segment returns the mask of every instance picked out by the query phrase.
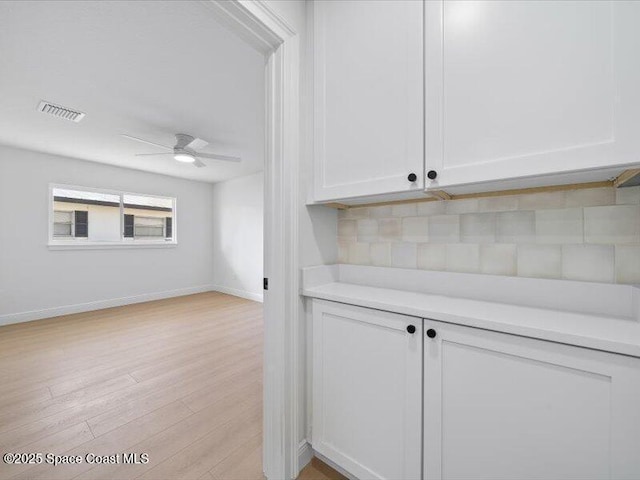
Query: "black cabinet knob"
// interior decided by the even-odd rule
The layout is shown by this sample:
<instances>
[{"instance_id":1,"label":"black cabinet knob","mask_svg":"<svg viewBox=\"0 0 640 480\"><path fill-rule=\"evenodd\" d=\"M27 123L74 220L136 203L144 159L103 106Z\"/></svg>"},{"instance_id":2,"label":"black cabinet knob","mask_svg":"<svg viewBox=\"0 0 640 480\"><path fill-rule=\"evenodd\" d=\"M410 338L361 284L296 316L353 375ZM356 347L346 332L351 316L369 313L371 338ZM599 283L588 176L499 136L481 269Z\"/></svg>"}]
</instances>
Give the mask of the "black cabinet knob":
<instances>
[{"instance_id":1,"label":"black cabinet knob","mask_svg":"<svg viewBox=\"0 0 640 480\"><path fill-rule=\"evenodd\" d=\"M415 333L416 329L417 328L413 325L408 325L406 328L407 332L411 334Z\"/></svg>"},{"instance_id":2,"label":"black cabinet knob","mask_svg":"<svg viewBox=\"0 0 640 480\"><path fill-rule=\"evenodd\" d=\"M427 177L432 180L436 179L437 175L437 172L435 170L431 170L427 172Z\"/></svg>"},{"instance_id":3,"label":"black cabinet knob","mask_svg":"<svg viewBox=\"0 0 640 480\"><path fill-rule=\"evenodd\" d=\"M436 331L433 329L428 329L426 333L429 338L435 338L436 336Z\"/></svg>"},{"instance_id":4,"label":"black cabinet knob","mask_svg":"<svg viewBox=\"0 0 640 480\"><path fill-rule=\"evenodd\" d=\"M417 175L414 173L410 173L407 178L409 182L415 182L417 179Z\"/></svg>"}]
</instances>

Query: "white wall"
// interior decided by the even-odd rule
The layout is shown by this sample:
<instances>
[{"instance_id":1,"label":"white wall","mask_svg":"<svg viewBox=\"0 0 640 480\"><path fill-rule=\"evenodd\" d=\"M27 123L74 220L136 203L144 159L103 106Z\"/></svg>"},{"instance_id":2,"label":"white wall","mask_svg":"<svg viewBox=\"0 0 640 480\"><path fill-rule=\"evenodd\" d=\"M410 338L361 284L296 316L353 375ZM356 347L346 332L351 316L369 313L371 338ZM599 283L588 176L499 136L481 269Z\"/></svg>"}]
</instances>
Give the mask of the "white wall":
<instances>
[{"instance_id":1,"label":"white wall","mask_svg":"<svg viewBox=\"0 0 640 480\"><path fill-rule=\"evenodd\" d=\"M263 300L263 245L264 201L264 176L261 172L255 174L215 184L213 188L213 261L215 290L259 301Z\"/></svg>"},{"instance_id":2,"label":"white wall","mask_svg":"<svg viewBox=\"0 0 640 480\"><path fill-rule=\"evenodd\" d=\"M212 185L74 159L0 146L0 324L10 323L176 295L210 290L213 282L212 251ZM48 183L58 183L177 197L177 230L179 244L174 248L134 248L103 250L51 250L47 247L48 225Z\"/></svg>"}]
</instances>

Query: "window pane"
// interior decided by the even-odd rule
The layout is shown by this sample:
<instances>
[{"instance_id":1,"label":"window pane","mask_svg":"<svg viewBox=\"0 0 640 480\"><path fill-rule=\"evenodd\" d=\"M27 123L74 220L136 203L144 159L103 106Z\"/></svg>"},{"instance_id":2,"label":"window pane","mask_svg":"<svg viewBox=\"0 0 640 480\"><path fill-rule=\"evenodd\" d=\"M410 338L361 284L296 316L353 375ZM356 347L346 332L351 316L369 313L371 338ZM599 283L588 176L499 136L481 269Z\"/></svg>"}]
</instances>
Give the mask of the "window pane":
<instances>
[{"instance_id":1,"label":"window pane","mask_svg":"<svg viewBox=\"0 0 640 480\"><path fill-rule=\"evenodd\" d=\"M134 216L134 237L164 237L164 217L146 217Z\"/></svg>"},{"instance_id":2,"label":"window pane","mask_svg":"<svg viewBox=\"0 0 640 480\"><path fill-rule=\"evenodd\" d=\"M57 237L71 237L72 233L73 217L73 211L59 211L54 211L54 229L53 234Z\"/></svg>"},{"instance_id":3,"label":"window pane","mask_svg":"<svg viewBox=\"0 0 640 480\"><path fill-rule=\"evenodd\" d=\"M54 198L57 202L57 197L59 197L61 201L66 201L70 202L76 200L83 200L87 203L95 202L104 203L119 207L120 197L116 194L91 192L87 191L66 189L54 188L53 193Z\"/></svg>"},{"instance_id":4,"label":"window pane","mask_svg":"<svg viewBox=\"0 0 640 480\"><path fill-rule=\"evenodd\" d=\"M135 226L134 235L136 238L143 237L163 237L164 232L162 227L139 226Z\"/></svg>"},{"instance_id":5,"label":"window pane","mask_svg":"<svg viewBox=\"0 0 640 480\"><path fill-rule=\"evenodd\" d=\"M155 197L139 195L125 194L124 197L125 208L137 208L144 207L168 211L171 212L173 205L173 199L171 198Z\"/></svg>"},{"instance_id":6,"label":"window pane","mask_svg":"<svg viewBox=\"0 0 640 480\"><path fill-rule=\"evenodd\" d=\"M71 237L72 230L72 226L71 223L66 224L62 223L55 223L54 226L54 236L60 236Z\"/></svg>"},{"instance_id":7,"label":"window pane","mask_svg":"<svg viewBox=\"0 0 640 480\"><path fill-rule=\"evenodd\" d=\"M64 223L71 224L72 222L72 211L54 211L54 222L57 223Z\"/></svg>"},{"instance_id":8,"label":"window pane","mask_svg":"<svg viewBox=\"0 0 640 480\"><path fill-rule=\"evenodd\" d=\"M54 236L60 236L64 235L82 241L120 241L121 237L120 232L121 227L120 212L120 196L116 194L95 192L71 189L53 188L54 216ZM63 233L63 227L55 225L62 222L63 215L65 218L64 222L72 223L73 227L65 227Z\"/></svg>"},{"instance_id":9,"label":"window pane","mask_svg":"<svg viewBox=\"0 0 640 480\"><path fill-rule=\"evenodd\" d=\"M143 226L158 227L162 228L163 224L163 217L148 217L134 216L134 224L137 226Z\"/></svg>"},{"instance_id":10,"label":"window pane","mask_svg":"<svg viewBox=\"0 0 640 480\"><path fill-rule=\"evenodd\" d=\"M163 239L171 240L173 237L173 198L154 197L142 195L126 194L123 196L125 219L125 237L133 236L134 238L159 239Z\"/></svg>"}]
</instances>

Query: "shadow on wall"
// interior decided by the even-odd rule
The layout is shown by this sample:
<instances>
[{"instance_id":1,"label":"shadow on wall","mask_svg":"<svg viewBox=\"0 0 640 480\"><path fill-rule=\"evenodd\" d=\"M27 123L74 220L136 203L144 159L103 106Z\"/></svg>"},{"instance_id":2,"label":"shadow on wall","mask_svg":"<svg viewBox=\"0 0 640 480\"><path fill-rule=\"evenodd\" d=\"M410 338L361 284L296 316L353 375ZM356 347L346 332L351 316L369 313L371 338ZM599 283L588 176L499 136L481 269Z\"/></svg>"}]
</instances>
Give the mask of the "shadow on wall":
<instances>
[{"instance_id":1,"label":"shadow on wall","mask_svg":"<svg viewBox=\"0 0 640 480\"><path fill-rule=\"evenodd\" d=\"M255 300L261 301L263 296L262 286L264 254L263 256L264 190L264 176L262 172L213 185L214 263L214 284L219 291Z\"/></svg>"}]
</instances>

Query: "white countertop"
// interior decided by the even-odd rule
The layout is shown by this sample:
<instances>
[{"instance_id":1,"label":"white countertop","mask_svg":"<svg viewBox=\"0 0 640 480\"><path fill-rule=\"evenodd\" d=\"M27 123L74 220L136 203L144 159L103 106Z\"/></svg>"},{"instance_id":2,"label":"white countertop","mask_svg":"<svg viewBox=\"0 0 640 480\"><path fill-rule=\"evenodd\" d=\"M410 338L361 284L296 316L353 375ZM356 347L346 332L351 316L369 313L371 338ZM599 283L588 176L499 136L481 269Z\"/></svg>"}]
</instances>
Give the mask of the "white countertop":
<instances>
[{"instance_id":1,"label":"white countertop","mask_svg":"<svg viewBox=\"0 0 640 480\"><path fill-rule=\"evenodd\" d=\"M410 291L349 283L326 273L315 270L306 276L315 278L313 282L303 281L304 287L302 292L304 296L360 306L423 318L529 337L633 356L640 357L640 322L631 318L619 318L609 315L583 313L527 306L433 294L417 291ZM364 273L375 274L374 270Z\"/></svg>"}]
</instances>

